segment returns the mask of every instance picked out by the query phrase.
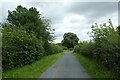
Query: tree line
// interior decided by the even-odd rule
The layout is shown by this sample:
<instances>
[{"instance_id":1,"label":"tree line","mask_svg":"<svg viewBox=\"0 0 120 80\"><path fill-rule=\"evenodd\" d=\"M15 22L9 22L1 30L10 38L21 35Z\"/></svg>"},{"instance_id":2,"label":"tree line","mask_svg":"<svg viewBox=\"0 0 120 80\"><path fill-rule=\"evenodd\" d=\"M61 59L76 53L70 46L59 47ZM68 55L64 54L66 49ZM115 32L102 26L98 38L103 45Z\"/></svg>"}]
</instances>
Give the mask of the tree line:
<instances>
[{"instance_id":1,"label":"tree line","mask_svg":"<svg viewBox=\"0 0 120 80\"><path fill-rule=\"evenodd\" d=\"M108 23L105 23L98 25L96 22L94 26L93 24L91 28L92 31L88 33L91 38L92 36L92 38L89 42L87 41L82 41L77 45L74 47L74 52L76 52L85 56L95 61L99 64L100 64L105 68L108 70L114 70L112 71L116 73L114 74L118 76L116 77L119 77L120 71L120 26L116 28L117 27L114 27L111 20L109 19Z\"/></svg>"},{"instance_id":2,"label":"tree line","mask_svg":"<svg viewBox=\"0 0 120 80\"><path fill-rule=\"evenodd\" d=\"M44 56L45 56L61 52L63 51L63 49L61 45L53 44L49 43L54 40L54 36L52 36L53 32L53 28L52 30L50 23L50 20L42 16L36 8L32 7L28 9L25 7L23 7L20 5L12 11L8 11L8 16L6 20L8 21L1 23L0 24L2 27L2 67L3 71L5 71L9 69L13 69L17 67L20 67L25 65L29 65L35 61L39 60L40 59Z\"/></svg>"}]
</instances>

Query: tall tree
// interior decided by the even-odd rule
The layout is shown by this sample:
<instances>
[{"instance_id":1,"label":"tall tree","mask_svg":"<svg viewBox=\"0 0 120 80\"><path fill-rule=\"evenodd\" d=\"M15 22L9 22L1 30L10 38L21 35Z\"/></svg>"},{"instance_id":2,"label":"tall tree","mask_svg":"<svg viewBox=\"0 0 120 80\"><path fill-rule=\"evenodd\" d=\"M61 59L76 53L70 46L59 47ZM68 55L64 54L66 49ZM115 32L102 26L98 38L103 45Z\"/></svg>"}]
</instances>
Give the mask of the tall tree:
<instances>
[{"instance_id":1,"label":"tall tree","mask_svg":"<svg viewBox=\"0 0 120 80\"><path fill-rule=\"evenodd\" d=\"M65 33L63 37L62 44L62 45L67 47L68 48L74 48L74 46L78 44L79 39L76 34L69 32L67 33Z\"/></svg>"},{"instance_id":2,"label":"tall tree","mask_svg":"<svg viewBox=\"0 0 120 80\"><path fill-rule=\"evenodd\" d=\"M8 11L7 23L1 23L0 26L2 26L2 39L3 37L2 46L2 58L3 66L2 64L3 70L12 69L16 67L24 66L25 65L30 64L35 61L40 59L42 56L47 55L44 53L50 53L52 52L47 52L49 48L50 49L49 45L51 44L48 42L52 40L52 35L51 37L52 30L50 25L50 21L47 19L46 19L39 14L39 10L38 12L37 9L32 7L28 9L26 7L22 7L21 4L19 7L18 5L16 9L12 11Z\"/></svg>"},{"instance_id":3,"label":"tall tree","mask_svg":"<svg viewBox=\"0 0 120 80\"><path fill-rule=\"evenodd\" d=\"M28 9L24 7L23 7L20 5L19 7L18 5L16 9L12 11L8 11L8 16L7 21L8 19L9 23L13 24L15 26L12 28L17 29L23 29L27 31L29 33L33 33L38 39L42 39L44 45L44 49L47 51L49 43L49 41L53 40L53 36L51 35L52 31L50 24L50 20L44 18L46 17L42 17L38 10L37 9L32 7Z\"/></svg>"}]
</instances>

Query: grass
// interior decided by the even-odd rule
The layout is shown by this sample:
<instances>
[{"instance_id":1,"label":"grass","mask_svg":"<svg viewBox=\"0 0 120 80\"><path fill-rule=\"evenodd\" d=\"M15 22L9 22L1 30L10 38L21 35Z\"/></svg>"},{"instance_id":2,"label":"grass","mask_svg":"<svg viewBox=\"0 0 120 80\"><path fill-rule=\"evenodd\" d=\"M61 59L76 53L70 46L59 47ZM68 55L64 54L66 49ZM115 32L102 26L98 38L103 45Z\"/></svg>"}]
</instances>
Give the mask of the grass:
<instances>
[{"instance_id":1,"label":"grass","mask_svg":"<svg viewBox=\"0 0 120 80\"><path fill-rule=\"evenodd\" d=\"M48 56L43 57L41 60L35 62L30 65L27 65L23 67L14 69L13 70L9 70L6 72L5 72L2 74L3 78L39 78L42 73L47 69L61 57L65 52L61 53L60 53Z\"/></svg>"},{"instance_id":2,"label":"grass","mask_svg":"<svg viewBox=\"0 0 120 80\"><path fill-rule=\"evenodd\" d=\"M95 61L88 59L88 58L76 53L73 54L77 57L77 58L82 66L86 69L88 73L93 79L98 78L96 79L101 78L115 78L115 77L112 71L107 71L109 70L102 69L101 65L96 63Z\"/></svg>"},{"instance_id":3,"label":"grass","mask_svg":"<svg viewBox=\"0 0 120 80\"><path fill-rule=\"evenodd\" d=\"M0 71L0 80L2 79L2 71Z\"/></svg>"}]
</instances>

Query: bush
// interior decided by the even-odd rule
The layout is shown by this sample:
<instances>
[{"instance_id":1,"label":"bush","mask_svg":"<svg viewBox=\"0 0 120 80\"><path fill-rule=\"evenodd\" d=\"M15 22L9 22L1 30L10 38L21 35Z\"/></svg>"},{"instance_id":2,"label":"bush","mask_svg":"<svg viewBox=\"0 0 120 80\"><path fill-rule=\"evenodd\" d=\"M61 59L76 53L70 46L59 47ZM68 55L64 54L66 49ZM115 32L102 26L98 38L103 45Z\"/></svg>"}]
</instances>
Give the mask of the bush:
<instances>
[{"instance_id":1,"label":"bush","mask_svg":"<svg viewBox=\"0 0 120 80\"><path fill-rule=\"evenodd\" d=\"M101 63L103 65L108 69L111 69L115 71L118 71L118 57L120 53L118 52L119 46L118 44L119 40L119 36L118 32L113 26L111 21L109 19L109 26L103 25L99 26L95 25L97 26L92 26L92 31L94 38L93 37L95 44L95 49L94 49L97 54L96 55L97 61Z\"/></svg>"},{"instance_id":2,"label":"bush","mask_svg":"<svg viewBox=\"0 0 120 80\"><path fill-rule=\"evenodd\" d=\"M72 49L74 48L69 48L70 51L74 50Z\"/></svg>"},{"instance_id":3,"label":"bush","mask_svg":"<svg viewBox=\"0 0 120 80\"><path fill-rule=\"evenodd\" d=\"M63 47L59 45L55 44L51 44L51 48L52 54L63 52Z\"/></svg>"},{"instance_id":4,"label":"bush","mask_svg":"<svg viewBox=\"0 0 120 80\"><path fill-rule=\"evenodd\" d=\"M68 50L68 48L64 46L62 46L63 48L63 50Z\"/></svg>"},{"instance_id":5,"label":"bush","mask_svg":"<svg viewBox=\"0 0 120 80\"><path fill-rule=\"evenodd\" d=\"M91 59L93 59L99 63L106 68L106 69L115 71L118 76L120 73L120 59L119 61L120 57L120 42L119 29L114 28L112 24L111 20L109 20L109 24L107 27L105 22L103 25L98 26L97 23L91 27L92 29L91 33L90 33L93 38L94 39L89 42L81 42L79 45L75 46L74 51L75 52L79 53L90 58Z\"/></svg>"},{"instance_id":6,"label":"bush","mask_svg":"<svg viewBox=\"0 0 120 80\"><path fill-rule=\"evenodd\" d=\"M37 60L43 55L44 51L43 47L42 47L43 45L41 41L42 40L39 40L32 34L25 33L27 32L23 30L13 30L9 27L5 27L2 32L3 32L3 37L2 44L3 42L2 49L2 57L3 63L2 61L3 70L10 69L21 66L29 64L33 63L32 62Z\"/></svg>"},{"instance_id":7,"label":"bush","mask_svg":"<svg viewBox=\"0 0 120 80\"><path fill-rule=\"evenodd\" d=\"M77 44L74 48L74 52L76 53L80 53L80 46L78 45Z\"/></svg>"}]
</instances>

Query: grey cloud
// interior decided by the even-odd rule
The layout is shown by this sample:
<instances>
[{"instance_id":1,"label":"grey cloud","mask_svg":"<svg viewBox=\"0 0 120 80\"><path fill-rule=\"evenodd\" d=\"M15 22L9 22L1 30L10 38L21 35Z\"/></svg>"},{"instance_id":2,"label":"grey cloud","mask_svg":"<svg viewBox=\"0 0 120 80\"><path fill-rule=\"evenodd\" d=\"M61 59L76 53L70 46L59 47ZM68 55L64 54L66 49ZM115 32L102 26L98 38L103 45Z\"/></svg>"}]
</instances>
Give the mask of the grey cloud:
<instances>
[{"instance_id":1,"label":"grey cloud","mask_svg":"<svg viewBox=\"0 0 120 80\"><path fill-rule=\"evenodd\" d=\"M36 6L37 8L41 8L43 11L42 15L51 20L53 24L58 23L60 23L65 15L66 15L66 8L63 4L62 2L32 2L34 3L30 2L25 3L30 6Z\"/></svg>"},{"instance_id":2,"label":"grey cloud","mask_svg":"<svg viewBox=\"0 0 120 80\"><path fill-rule=\"evenodd\" d=\"M17 2L11 2L7 1L9 2L0 2L0 6L1 4L0 8L0 12L1 20L0 21L3 22L4 22L7 17L8 13L8 9L9 10L11 11L16 9L15 8L19 5L26 6L23 4L25 3L21 1Z\"/></svg>"},{"instance_id":3,"label":"grey cloud","mask_svg":"<svg viewBox=\"0 0 120 80\"><path fill-rule=\"evenodd\" d=\"M59 32L53 35L56 37L60 37L63 36L63 33Z\"/></svg>"},{"instance_id":4,"label":"grey cloud","mask_svg":"<svg viewBox=\"0 0 120 80\"><path fill-rule=\"evenodd\" d=\"M120 26L120 1L118 4L118 23Z\"/></svg>"},{"instance_id":5,"label":"grey cloud","mask_svg":"<svg viewBox=\"0 0 120 80\"><path fill-rule=\"evenodd\" d=\"M92 20L108 15L106 14L110 14L116 12L118 9L118 3L116 2L80 2L76 3L71 4L71 6L69 6L68 11L68 12L75 13L82 15L84 15L89 19L94 19Z\"/></svg>"},{"instance_id":6,"label":"grey cloud","mask_svg":"<svg viewBox=\"0 0 120 80\"><path fill-rule=\"evenodd\" d=\"M41 8L43 11L43 16L44 16L52 21L53 24L58 23L60 23L62 21L65 16L74 13L72 14L77 14L86 16L88 18L88 22L92 22L96 19L101 18L99 17L106 16L108 14L110 14L116 12L118 9L118 3L116 2L73 2L69 4L69 3L66 5L65 5L61 2L27 2L26 5L33 6L38 7L36 8ZM72 20L71 22L77 22L76 20Z\"/></svg>"}]
</instances>

